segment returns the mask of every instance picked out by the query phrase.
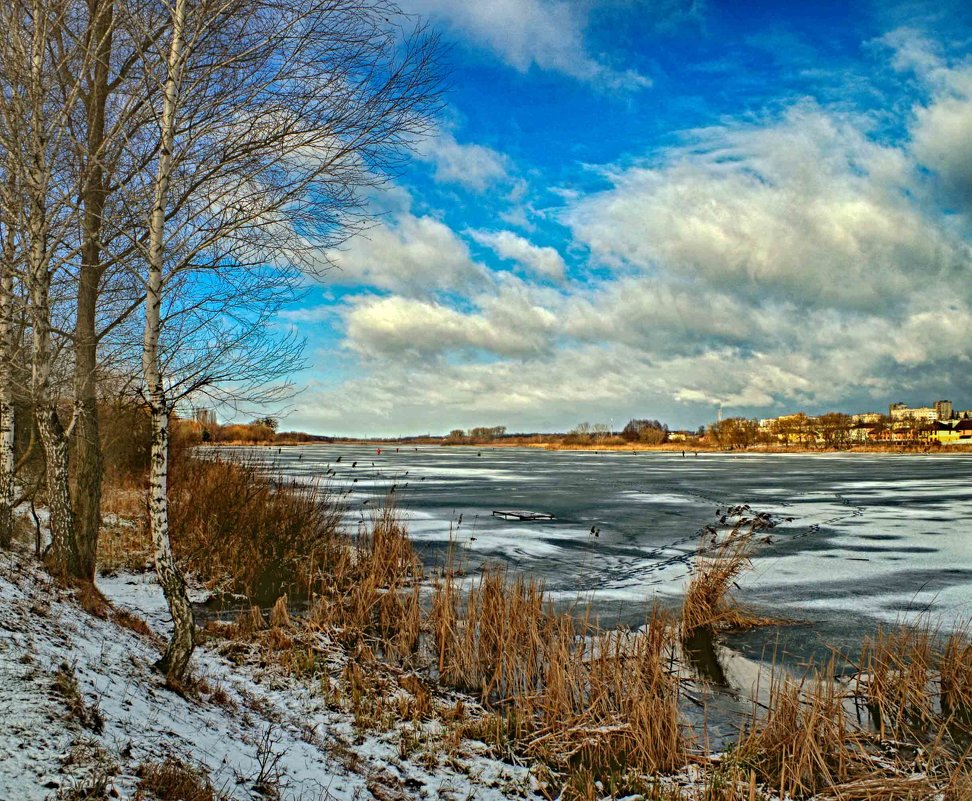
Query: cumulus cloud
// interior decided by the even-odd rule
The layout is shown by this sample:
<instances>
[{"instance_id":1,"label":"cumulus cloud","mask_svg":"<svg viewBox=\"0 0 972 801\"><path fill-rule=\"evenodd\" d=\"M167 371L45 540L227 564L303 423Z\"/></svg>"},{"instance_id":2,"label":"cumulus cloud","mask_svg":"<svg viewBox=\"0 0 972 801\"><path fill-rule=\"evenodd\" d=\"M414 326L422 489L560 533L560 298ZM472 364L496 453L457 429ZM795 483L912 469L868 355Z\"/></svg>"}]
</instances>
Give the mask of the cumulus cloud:
<instances>
[{"instance_id":1,"label":"cumulus cloud","mask_svg":"<svg viewBox=\"0 0 972 801\"><path fill-rule=\"evenodd\" d=\"M441 131L438 135L420 143L417 152L418 158L433 164L435 168L434 178L437 182L458 184L475 191L482 192L492 185L508 177L508 158L503 154L488 147L474 143L460 144L450 131Z\"/></svg>"},{"instance_id":2,"label":"cumulus cloud","mask_svg":"<svg viewBox=\"0 0 972 801\"><path fill-rule=\"evenodd\" d=\"M851 121L828 113L809 103L792 108L777 125L735 125L696 132L692 142L665 154L660 163L611 173L612 188L577 200L564 215L576 238L587 245L596 261L616 268L651 273L662 270L751 298L767 296L826 306L877 308L892 303L930 281L957 278L968 254L946 233L933 226L907 195L911 166L902 150L873 142Z\"/></svg>"},{"instance_id":3,"label":"cumulus cloud","mask_svg":"<svg viewBox=\"0 0 972 801\"><path fill-rule=\"evenodd\" d=\"M972 137L968 136L972 128L972 67L951 72L947 84L928 104L916 108L912 132L913 151L918 161L934 173L947 200L966 212L972 212Z\"/></svg>"},{"instance_id":4,"label":"cumulus cloud","mask_svg":"<svg viewBox=\"0 0 972 801\"><path fill-rule=\"evenodd\" d=\"M586 46L584 36L589 5L568 0L479 0L475 2L456 2L452 0L409 0L406 6L410 10L443 22L474 44L493 52L514 69L525 72L532 67L558 72L581 81L612 89L639 89L650 85L649 79L633 70L616 70L590 54Z\"/></svg>"},{"instance_id":5,"label":"cumulus cloud","mask_svg":"<svg viewBox=\"0 0 972 801\"><path fill-rule=\"evenodd\" d=\"M947 201L966 211L972 211L972 138L967 134L972 128L972 65L967 60L951 64L936 43L913 29L901 27L878 40L892 51L892 64L897 71L915 74L928 94L927 101L916 104L910 127L911 151L918 163L930 170L938 183L938 188Z\"/></svg>"},{"instance_id":6,"label":"cumulus cloud","mask_svg":"<svg viewBox=\"0 0 972 801\"><path fill-rule=\"evenodd\" d=\"M468 289L484 284L487 279L485 270L471 259L467 246L446 224L430 216L417 216L408 211L403 211L388 218L367 232L352 239L345 248L328 251L326 256L336 269L328 274L328 281L349 284L362 284L382 289L411 294L425 294L438 291Z\"/></svg>"},{"instance_id":7,"label":"cumulus cloud","mask_svg":"<svg viewBox=\"0 0 972 801\"><path fill-rule=\"evenodd\" d=\"M513 232L505 231L474 231L470 233L474 240L494 251L499 257L515 262L531 274L539 277L560 281L564 278L565 265L562 257L556 249L548 246L538 246Z\"/></svg>"},{"instance_id":8,"label":"cumulus cloud","mask_svg":"<svg viewBox=\"0 0 972 801\"><path fill-rule=\"evenodd\" d=\"M542 352L547 346L546 332L554 320L540 309L521 306L515 316L516 326L509 326L509 319L476 313L463 313L439 303L398 297L362 299L347 314L347 344L351 348L369 356L394 357L412 355L424 358L457 351L484 351L501 356L520 357Z\"/></svg>"}]
</instances>

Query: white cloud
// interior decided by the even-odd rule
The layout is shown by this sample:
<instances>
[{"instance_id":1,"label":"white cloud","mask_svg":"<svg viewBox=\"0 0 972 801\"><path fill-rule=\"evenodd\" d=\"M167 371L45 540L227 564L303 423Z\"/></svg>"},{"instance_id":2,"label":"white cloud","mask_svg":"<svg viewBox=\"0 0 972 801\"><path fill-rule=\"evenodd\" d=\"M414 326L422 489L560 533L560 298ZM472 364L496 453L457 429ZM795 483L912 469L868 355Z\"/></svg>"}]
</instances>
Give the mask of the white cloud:
<instances>
[{"instance_id":1,"label":"white cloud","mask_svg":"<svg viewBox=\"0 0 972 801\"><path fill-rule=\"evenodd\" d=\"M437 291L467 289L484 284L487 280L485 270L471 259L467 246L446 224L429 216L416 216L407 210L389 217L367 232L352 239L345 248L328 251L327 257L337 268L327 275L328 282L365 285L408 294L425 294Z\"/></svg>"},{"instance_id":2,"label":"white cloud","mask_svg":"<svg viewBox=\"0 0 972 801\"><path fill-rule=\"evenodd\" d=\"M461 145L449 131L441 131L438 135L420 143L417 153L418 158L432 163L435 167L435 180L444 183L455 183L476 191L482 192L492 185L508 178L508 160L505 155L488 147L473 143Z\"/></svg>"},{"instance_id":3,"label":"white cloud","mask_svg":"<svg viewBox=\"0 0 972 801\"><path fill-rule=\"evenodd\" d=\"M912 129L913 151L919 162L930 169L936 175L947 198L966 211L972 212L972 93L972 68L950 72L948 85L937 94L928 105L916 107Z\"/></svg>"},{"instance_id":4,"label":"white cloud","mask_svg":"<svg viewBox=\"0 0 972 801\"><path fill-rule=\"evenodd\" d=\"M564 278L565 265L563 259L557 250L548 246L537 246L512 231L472 231L471 235L475 241L489 248L502 258L516 262L529 273L544 278L560 281Z\"/></svg>"},{"instance_id":5,"label":"white cloud","mask_svg":"<svg viewBox=\"0 0 972 801\"><path fill-rule=\"evenodd\" d=\"M929 283L958 277L968 250L934 225L914 206L905 190L912 175L904 152L872 142L848 119L831 115L811 104L792 108L779 123L767 126L737 125L697 132L692 143L668 152L658 165L633 167L610 175L613 188L575 201L564 217L578 240L588 245L596 261L618 268L653 274L660 270L704 282L744 297L774 297L806 304L864 309L882 307Z\"/></svg>"},{"instance_id":6,"label":"white cloud","mask_svg":"<svg viewBox=\"0 0 972 801\"><path fill-rule=\"evenodd\" d=\"M589 54L583 37L590 8L587 4L562 0L476 0L472 2L449 0L409 0L405 5L410 10L446 23L474 44L492 51L506 63L521 72L526 72L534 65L538 68L562 73L575 79L611 89L638 89L650 85L650 80L633 70L616 70Z\"/></svg>"},{"instance_id":7,"label":"white cloud","mask_svg":"<svg viewBox=\"0 0 972 801\"><path fill-rule=\"evenodd\" d=\"M521 357L543 351L548 345L546 333L554 320L539 309L520 308L511 327L509 319L492 317L477 313L462 313L439 303L398 297L360 299L347 314L347 343L349 347L365 355L387 357L416 356L424 358L454 351L484 351L506 357Z\"/></svg>"},{"instance_id":8,"label":"white cloud","mask_svg":"<svg viewBox=\"0 0 972 801\"><path fill-rule=\"evenodd\" d=\"M972 138L968 135L972 127L972 66L967 59L960 63L950 63L937 45L913 29L901 28L881 38L880 42L893 51L892 65L900 72L914 73L929 94L927 101L916 105L910 127L911 151L918 163L932 171L946 199L967 211L972 211Z\"/></svg>"}]
</instances>

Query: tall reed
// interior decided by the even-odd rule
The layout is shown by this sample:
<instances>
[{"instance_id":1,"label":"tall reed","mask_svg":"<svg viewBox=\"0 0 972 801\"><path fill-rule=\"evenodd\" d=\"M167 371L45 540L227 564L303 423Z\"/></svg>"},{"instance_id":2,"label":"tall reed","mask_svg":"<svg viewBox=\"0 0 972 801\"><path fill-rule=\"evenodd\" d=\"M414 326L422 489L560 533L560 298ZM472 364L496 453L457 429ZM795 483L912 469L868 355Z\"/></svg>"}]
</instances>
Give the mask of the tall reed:
<instances>
[{"instance_id":1,"label":"tall reed","mask_svg":"<svg viewBox=\"0 0 972 801\"><path fill-rule=\"evenodd\" d=\"M603 630L593 621L589 605L558 613L548 600L542 582L510 574L501 568L487 568L464 596L453 580L442 580L436 586L430 618L441 681L476 693L485 704L501 716L493 736L541 760L569 780L568 796L583 796L596 782L614 792L643 789L645 777L660 771L670 771L685 762L687 741L679 713L679 682L670 669L671 621L655 608L642 631Z\"/></svg>"},{"instance_id":2,"label":"tall reed","mask_svg":"<svg viewBox=\"0 0 972 801\"><path fill-rule=\"evenodd\" d=\"M702 629L713 631L723 628L732 628L750 625L759 620L742 611L734 601L731 592L736 580L751 564L752 532L737 527L711 551L700 550L696 558L694 571L686 591L682 607L682 631L685 638L690 639Z\"/></svg>"}]
</instances>

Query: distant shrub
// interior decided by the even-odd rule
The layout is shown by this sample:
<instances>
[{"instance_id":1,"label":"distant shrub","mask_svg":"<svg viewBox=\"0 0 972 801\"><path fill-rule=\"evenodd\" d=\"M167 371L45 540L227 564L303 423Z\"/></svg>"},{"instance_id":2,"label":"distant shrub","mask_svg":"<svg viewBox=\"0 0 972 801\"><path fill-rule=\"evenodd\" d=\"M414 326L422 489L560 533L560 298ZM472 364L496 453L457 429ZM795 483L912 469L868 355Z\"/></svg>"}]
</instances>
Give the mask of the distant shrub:
<instances>
[{"instance_id":1,"label":"distant shrub","mask_svg":"<svg viewBox=\"0 0 972 801\"><path fill-rule=\"evenodd\" d=\"M236 424L220 426L216 431L214 438L216 442L271 442L275 441L275 432L273 428L262 423L252 423L250 424Z\"/></svg>"}]
</instances>

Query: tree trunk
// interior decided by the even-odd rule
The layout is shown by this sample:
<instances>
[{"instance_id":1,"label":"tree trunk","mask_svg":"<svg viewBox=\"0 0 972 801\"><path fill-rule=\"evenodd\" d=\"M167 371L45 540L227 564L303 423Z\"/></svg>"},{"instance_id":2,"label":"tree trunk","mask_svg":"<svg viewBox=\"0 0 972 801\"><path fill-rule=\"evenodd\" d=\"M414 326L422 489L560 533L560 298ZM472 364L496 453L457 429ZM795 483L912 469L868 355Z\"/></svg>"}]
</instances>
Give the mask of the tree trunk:
<instances>
[{"instance_id":1,"label":"tree trunk","mask_svg":"<svg viewBox=\"0 0 972 801\"><path fill-rule=\"evenodd\" d=\"M32 365L31 386L35 417L45 456L47 493L50 516L51 548L47 565L53 574L63 576L71 573L74 566L74 521L70 495L67 442L50 389L51 357L50 347L51 319L49 296L52 279L48 248L47 194L50 182L50 169L47 159L44 107L46 92L43 75L47 34L45 10L39 0L33 3L33 27L29 87L30 109L29 131L29 153L25 179L28 209L28 240L27 255L30 289L32 333Z\"/></svg>"},{"instance_id":2,"label":"tree trunk","mask_svg":"<svg viewBox=\"0 0 972 801\"><path fill-rule=\"evenodd\" d=\"M152 399L152 444L150 486L150 515L157 574L167 600L173 623L173 631L165 653L157 665L173 683L180 683L185 675L194 646L194 618L185 582L176 564L172 553L168 530L168 513L167 490L169 445L169 414L163 397Z\"/></svg>"},{"instance_id":3,"label":"tree trunk","mask_svg":"<svg viewBox=\"0 0 972 801\"><path fill-rule=\"evenodd\" d=\"M74 545L74 519L69 488L68 445L63 426L60 421L55 403L51 401L35 402L35 418L39 435L45 456L45 471L46 491L51 539L51 544L46 561L51 573L61 578L76 575L79 571L75 557L76 549Z\"/></svg>"},{"instance_id":4,"label":"tree trunk","mask_svg":"<svg viewBox=\"0 0 972 801\"><path fill-rule=\"evenodd\" d=\"M106 195L103 165L106 111L113 24L113 0L88 0L89 22L87 47L92 51L92 64L88 88L84 96L86 111L87 154L82 185L82 241L75 330L75 463L73 495L76 531L76 552L74 556L78 571L77 578L94 581L100 518L100 506L103 469L100 439L97 383L97 348L96 313L100 284L104 269L101 260L101 246Z\"/></svg>"},{"instance_id":5,"label":"tree trunk","mask_svg":"<svg viewBox=\"0 0 972 801\"><path fill-rule=\"evenodd\" d=\"M9 547L13 534L13 503L15 499L14 468L15 464L14 439L15 431L15 415L13 401L13 253L12 232L7 228L2 255L0 259L0 547Z\"/></svg>"},{"instance_id":6,"label":"tree trunk","mask_svg":"<svg viewBox=\"0 0 972 801\"><path fill-rule=\"evenodd\" d=\"M97 276L83 264L79 281L78 305L75 334L75 412L76 416L74 432L75 456L75 471L73 487L73 504L76 528L73 547L71 576L93 582L95 575L98 535L100 527L100 506L103 469L101 449L96 375L97 359L97 347L94 330L97 295Z\"/></svg>"},{"instance_id":7,"label":"tree trunk","mask_svg":"<svg viewBox=\"0 0 972 801\"><path fill-rule=\"evenodd\" d=\"M172 171L179 86L184 59L183 44L186 0L176 0L172 18L172 34L160 126L160 144L153 206L149 226L148 275L146 284L145 323L143 346L143 371L152 415L153 433L150 486L150 513L157 574L168 603L173 622L173 631L166 652L159 664L171 683L182 683L194 645L194 620L185 582L175 563L169 538L167 486L168 468L168 427L170 410L165 392L159 350L165 252L165 217Z\"/></svg>"}]
</instances>

